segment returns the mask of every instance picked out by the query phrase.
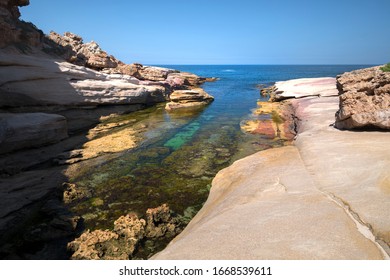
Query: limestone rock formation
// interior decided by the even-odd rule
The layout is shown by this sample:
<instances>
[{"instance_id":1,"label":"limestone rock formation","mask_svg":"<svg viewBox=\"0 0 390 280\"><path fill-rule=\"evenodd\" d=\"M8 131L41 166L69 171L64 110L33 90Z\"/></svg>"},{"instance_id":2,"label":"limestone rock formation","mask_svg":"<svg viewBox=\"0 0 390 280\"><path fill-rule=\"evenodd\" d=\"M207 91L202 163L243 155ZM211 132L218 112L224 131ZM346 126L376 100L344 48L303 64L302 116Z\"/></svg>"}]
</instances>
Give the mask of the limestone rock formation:
<instances>
[{"instance_id":1,"label":"limestone rock formation","mask_svg":"<svg viewBox=\"0 0 390 280\"><path fill-rule=\"evenodd\" d=\"M0 154L6 153L25 148L37 147L58 142L68 137L67 130L67 123L65 117L56 114L34 113L13 114L9 113L0 113Z\"/></svg>"},{"instance_id":2,"label":"limestone rock formation","mask_svg":"<svg viewBox=\"0 0 390 280\"><path fill-rule=\"evenodd\" d=\"M340 108L336 115L336 127L340 129L346 129L369 128L373 127L387 130L390 129L390 73L382 71L379 66L370 68L358 70L342 74L337 77L337 86L339 90L340 98Z\"/></svg>"},{"instance_id":3,"label":"limestone rock formation","mask_svg":"<svg viewBox=\"0 0 390 280\"><path fill-rule=\"evenodd\" d=\"M47 37L47 38L55 43L54 45L46 45L46 52L53 52L61 53L62 51L62 56L69 62L73 63L77 65L88 67L93 69L114 68L118 66L118 60L101 49L99 45L95 42L84 43L82 38L79 36L70 32L67 32L62 36L52 31ZM58 48L63 47L60 49Z\"/></svg>"},{"instance_id":4,"label":"limestone rock formation","mask_svg":"<svg viewBox=\"0 0 390 280\"><path fill-rule=\"evenodd\" d=\"M78 238L68 244L68 248L72 253L72 259L92 259L97 260L102 259L127 259L131 258L141 240L177 235L178 231L177 225L178 221L172 217L168 206L165 204L156 208L148 209L146 213L146 220L140 219L134 214L129 214L118 218L114 223L114 227L113 231L105 230L86 231Z\"/></svg>"},{"instance_id":5,"label":"limestone rock formation","mask_svg":"<svg viewBox=\"0 0 390 280\"><path fill-rule=\"evenodd\" d=\"M203 89L199 88L195 88L188 90L177 90L171 93L169 97L171 101L166 105L165 110L181 109L199 107L203 106L213 101L215 99L211 95L207 94Z\"/></svg>"}]
</instances>

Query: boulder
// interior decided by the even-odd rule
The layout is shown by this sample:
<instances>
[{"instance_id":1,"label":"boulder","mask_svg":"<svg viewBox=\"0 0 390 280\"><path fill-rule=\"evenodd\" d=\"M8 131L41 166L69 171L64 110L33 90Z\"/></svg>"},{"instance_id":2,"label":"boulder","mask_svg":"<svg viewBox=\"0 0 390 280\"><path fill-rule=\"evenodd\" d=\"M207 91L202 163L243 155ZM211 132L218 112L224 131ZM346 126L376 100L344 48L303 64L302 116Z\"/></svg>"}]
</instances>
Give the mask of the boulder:
<instances>
[{"instance_id":1,"label":"boulder","mask_svg":"<svg viewBox=\"0 0 390 280\"><path fill-rule=\"evenodd\" d=\"M187 108L200 107L208 104L214 100L214 97L213 97L200 88L195 88L187 90L177 90L171 93L169 97L170 98L170 102L166 104L165 110L182 109Z\"/></svg>"},{"instance_id":2,"label":"boulder","mask_svg":"<svg viewBox=\"0 0 390 280\"><path fill-rule=\"evenodd\" d=\"M67 130L67 123L65 117L56 114L34 113L13 114L11 113L0 113L0 154L11 152L21 149L37 147L58 142L68 137Z\"/></svg>"},{"instance_id":3,"label":"boulder","mask_svg":"<svg viewBox=\"0 0 390 280\"><path fill-rule=\"evenodd\" d=\"M390 129L390 72L383 72L379 66L370 68L358 70L342 74L337 77L337 86L340 95L339 100L339 109L336 114L336 121L335 126L340 129L378 128L388 130Z\"/></svg>"}]
</instances>

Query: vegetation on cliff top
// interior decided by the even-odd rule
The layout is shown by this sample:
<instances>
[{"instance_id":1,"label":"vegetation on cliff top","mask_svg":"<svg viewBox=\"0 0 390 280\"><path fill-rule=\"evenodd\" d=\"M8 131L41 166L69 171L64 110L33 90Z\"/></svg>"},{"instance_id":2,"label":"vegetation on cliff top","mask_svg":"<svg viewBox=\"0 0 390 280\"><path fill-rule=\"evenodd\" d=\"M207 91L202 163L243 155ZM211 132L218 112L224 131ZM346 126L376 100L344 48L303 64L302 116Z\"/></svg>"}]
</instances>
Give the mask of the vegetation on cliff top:
<instances>
[{"instance_id":1,"label":"vegetation on cliff top","mask_svg":"<svg viewBox=\"0 0 390 280\"><path fill-rule=\"evenodd\" d=\"M387 64L379 69L383 70L382 71L386 72L390 72L390 63Z\"/></svg>"}]
</instances>

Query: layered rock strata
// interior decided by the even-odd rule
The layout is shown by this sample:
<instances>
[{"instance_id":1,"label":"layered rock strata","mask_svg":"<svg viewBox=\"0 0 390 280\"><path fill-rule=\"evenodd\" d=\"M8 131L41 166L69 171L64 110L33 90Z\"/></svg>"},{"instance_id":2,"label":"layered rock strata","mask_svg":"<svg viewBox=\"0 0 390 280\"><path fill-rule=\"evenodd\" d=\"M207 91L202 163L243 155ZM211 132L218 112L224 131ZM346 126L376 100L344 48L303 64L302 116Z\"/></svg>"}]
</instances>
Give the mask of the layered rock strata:
<instances>
[{"instance_id":1,"label":"layered rock strata","mask_svg":"<svg viewBox=\"0 0 390 280\"><path fill-rule=\"evenodd\" d=\"M200 107L204 106L213 101L215 99L211 95L207 94L203 89L199 88L187 90L176 90L170 94L170 102L166 104L165 110L184 109L189 108Z\"/></svg>"},{"instance_id":2,"label":"layered rock strata","mask_svg":"<svg viewBox=\"0 0 390 280\"><path fill-rule=\"evenodd\" d=\"M66 118L60 115L39 113L10 114L4 113L5 114L0 113L0 154L11 152L23 148L31 148L58 142L68 137Z\"/></svg>"},{"instance_id":3,"label":"layered rock strata","mask_svg":"<svg viewBox=\"0 0 390 280\"><path fill-rule=\"evenodd\" d=\"M389 259L390 221L387 214L390 210L389 174L390 166L388 160L390 153L386 147L390 140L390 135L382 132L353 132L341 131L333 127L334 115L338 108L338 97L315 97L321 93L314 91L318 80L313 79L312 89L314 97L300 98L299 87L293 86L300 99L290 99L291 103L299 120L297 136L294 145L263 151L235 162L232 166L220 171L214 179L208 200L184 231L169 244L166 249L155 255L152 259ZM296 81L287 82L283 86L294 85ZM334 79L331 90L337 92ZM311 83L308 79L305 87Z\"/></svg>"},{"instance_id":4,"label":"layered rock strata","mask_svg":"<svg viewBox=\"0 0 390 280\"><path fill-rule=\"evenodd\" d=\"M336 114L336 127L342 129L354 129L369 128L390 129L390 72L384 72L379 66L370 68L358 70L346 73L337 77L337 86L339 90L340 97L339 102L339 109Z\"/></svg>"}]
</instances>

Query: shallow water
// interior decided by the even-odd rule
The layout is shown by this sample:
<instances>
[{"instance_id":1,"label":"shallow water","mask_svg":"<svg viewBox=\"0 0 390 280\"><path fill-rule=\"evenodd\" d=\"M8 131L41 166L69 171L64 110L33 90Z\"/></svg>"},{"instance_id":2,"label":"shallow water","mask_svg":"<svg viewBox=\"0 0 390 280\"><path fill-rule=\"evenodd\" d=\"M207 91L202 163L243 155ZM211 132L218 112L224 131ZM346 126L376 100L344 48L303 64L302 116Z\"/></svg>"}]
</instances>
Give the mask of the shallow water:
<instances>
[{"instance_id":1,"label":"shallow water","mask_svg":"<svg viewBox=\"0 0 390 280\"><path fill-rule=\"evenodd\" d=\"M307 77L335 76L341 73L367 66L168 66L179 70L192 72L204 77L219 77L218 81L204 84L203 89L215 97L215 101L208 106L195 112L167 113L162 104L112 120L135 120L123 128L134 125L147 127L146 132L141 135L143 140L138 148L126 151L109 160L101 160L99 166L84 170L79 177L72 179L77 185L91 190L93 194L91 198L71 205L71 209L76 213L83 216L86 229L111 228L115 219L132 211L142 216L148 208L156 207L165 203L187 223L202 206L207 198L212 179L218 171L240 158L267 148L284 145L282 141L276 141L256 135L243 134L240 129L240 122L251 117L251 111L256 108L256 101L261 99L257 85L270 85L276 81Z\"/></svg>"}]
</instances>

